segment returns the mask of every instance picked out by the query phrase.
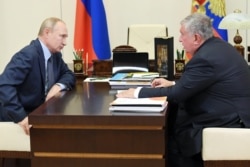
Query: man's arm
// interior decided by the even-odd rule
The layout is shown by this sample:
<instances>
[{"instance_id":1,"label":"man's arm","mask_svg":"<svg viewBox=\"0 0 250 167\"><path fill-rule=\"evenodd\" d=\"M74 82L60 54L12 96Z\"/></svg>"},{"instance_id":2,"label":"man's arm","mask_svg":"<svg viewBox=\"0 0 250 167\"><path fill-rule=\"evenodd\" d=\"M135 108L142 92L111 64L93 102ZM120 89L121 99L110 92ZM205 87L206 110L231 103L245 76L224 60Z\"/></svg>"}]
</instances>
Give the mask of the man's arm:
<instances>
[{"instance_id":1,"label":"man's arm","mask_svg":"<svg viewBox=\"0 0 250 167\"><path fill-rule=\"evenodd\" d=\"M3 105L3 109L2 113L5 121L12 121L16 123L22 121L27 115L21 103L17 93L18 85L22 84L25 79L31 68L31 65L29 57L25 56L25 54L19 52L13 56L11 60L7 65L0 77L0 101L1 99Z\"/></svg>"},{"instance_id":2,"label":"man's arm","mask_svg":"<svg viewBox=\"0 0 250 167\"><path fill-rule=\"evenodd\" d=\"M59 76L57 81L56 82L56 83L61 84L65 87L64 88L60 87L63 89L67 90L71 90L74 86L75 87L76 80L75 75L68 67L66 63L65 63L61 57L60 55L56 61L60 62L59 63Z\"/></svg>"}]
</instances>

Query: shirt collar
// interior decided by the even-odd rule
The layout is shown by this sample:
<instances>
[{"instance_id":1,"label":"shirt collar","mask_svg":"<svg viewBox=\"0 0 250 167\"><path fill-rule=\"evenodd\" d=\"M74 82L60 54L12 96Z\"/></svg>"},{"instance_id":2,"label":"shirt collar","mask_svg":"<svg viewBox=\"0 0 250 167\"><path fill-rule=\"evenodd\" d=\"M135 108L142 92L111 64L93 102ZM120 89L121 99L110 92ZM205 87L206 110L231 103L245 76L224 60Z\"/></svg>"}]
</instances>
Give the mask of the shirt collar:
<instances>
[{"instance_id":1,"label":"shirt collar","mask_svg":"<svg viewBox=\"0 0 250 167\"><path fill-rule=\"evenodd\" d=\"M40 44L41 44L44 55L45 61L46 61L50 58L51 54L47 46L40 40L39 39Z\"/></svg>"}]
</instances>

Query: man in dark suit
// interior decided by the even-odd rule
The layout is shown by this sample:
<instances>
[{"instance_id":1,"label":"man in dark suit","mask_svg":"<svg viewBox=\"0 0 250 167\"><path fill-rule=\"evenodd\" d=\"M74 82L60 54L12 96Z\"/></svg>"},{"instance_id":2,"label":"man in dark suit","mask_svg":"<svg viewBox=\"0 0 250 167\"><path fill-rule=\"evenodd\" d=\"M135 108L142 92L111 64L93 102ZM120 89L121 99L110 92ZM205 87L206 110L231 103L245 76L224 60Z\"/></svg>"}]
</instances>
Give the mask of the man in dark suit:
<instances>
[{"instance_id":1,"label":"man in dark suit","mask_svg":"<svg viewBox=\"0 0 250 167\"><path fill-rule=\"evenodd\" d=\"M25 47L15 54L7 65L0 77L0 121L13 121L21 126L25 130L26 134L29 134L28 114L44 102L56 95L59 95L61 90L71 90L75 84L75 77L72 71L67 66L63 60L62 57L61 51L66 44L66 39L68 35L67 29L65 23L61 20L57 18L49 18L44 20L40 28L37 39L32 41L29 45ZM50 57L52 61L51 71L47 73L47 66L49 66L47 61ZM47 76L52 76L49 80Z\"/></svg>"},{"instance_id":2,"label":"man in dark suit","mask_svg":"<svg viewBox=\"0 0 250 167\"><path fill-rule=\"evenodd\" d=\"M236 49L228 43L220 39L213 36L212 24L209 18L205 15L196 13L187 17L181 22L180 35L179 40L182 44L186 52L190 53L193 57L186 65L184 73L178 81L169 81L161 78L155 79L152 83L152 88L143 88L131 89L117 94L117 97L125 97L138 98L160 96L167 96L168 102L178 104L178 109L174 115L176 115L174 123L171 128L173 131L169 134L168 153L169 163L171 167L202 167L203 163L201 158L202 132L203 128L208 127L231 127L235 128L250 127L250 71L246 62Z\"/></svg>"}]
</instances>

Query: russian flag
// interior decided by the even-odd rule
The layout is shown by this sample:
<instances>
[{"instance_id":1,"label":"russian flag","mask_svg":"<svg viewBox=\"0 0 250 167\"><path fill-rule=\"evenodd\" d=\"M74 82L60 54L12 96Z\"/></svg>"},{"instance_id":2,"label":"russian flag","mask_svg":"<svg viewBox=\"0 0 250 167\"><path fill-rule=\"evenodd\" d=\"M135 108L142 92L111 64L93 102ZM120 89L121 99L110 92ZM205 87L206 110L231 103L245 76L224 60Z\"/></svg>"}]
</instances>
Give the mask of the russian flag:
<instances>
[{"instance_id":1,"label":"russian flag","mask_svg":"<svg viewBox=\"0 0 250 167\"><path fill-rule=\"evenodd\" d=\"M86 61L88 61L88 64L92 64L92 60L97 59L103 60L106 59L110 59L111 55L109 38L108 31L106 16L105 10L104 8L103 1L101 0L77 0L76 7L75 29L74 38L74 44L75 50L80 50L84 49L84 53L83 58ZM88 55L88 57L85 56Z\"/></svg>"},{"instance_id":2,"label":"russian flag","mask_svg":"<svg viewBox=\"0 0 250 167\"><path fill-rule=\"evenodd\" d=\"M216 37L220 37L222 39L226 41L228 41L228 39L227 30L221 29L218 28L221 21L226 14L225 9L225 1L223 0L193 0L192 5L192 13L197 12L206 14L206 15L212 19L213 28L214 30L214 34Z\"/></svg>"},{"instance_id":3,"label":"russian flag","mask_svg":"<svg viewBox=\"0 0 250 167\"><path fill-rule=\"evenodd\" d=\"M194 13L196 12L205 14L212 19L213 29L214 36L218 37L226 41L228 41L228 37L227 30L221 29L218 28L220 22L226 14L225 9L225 1L223 0L192 0L192 11L190 12ZM193 56L188 53L186 53L186 57L187 61L191 59L192 57Z\"/></svg>"}]
</instances>

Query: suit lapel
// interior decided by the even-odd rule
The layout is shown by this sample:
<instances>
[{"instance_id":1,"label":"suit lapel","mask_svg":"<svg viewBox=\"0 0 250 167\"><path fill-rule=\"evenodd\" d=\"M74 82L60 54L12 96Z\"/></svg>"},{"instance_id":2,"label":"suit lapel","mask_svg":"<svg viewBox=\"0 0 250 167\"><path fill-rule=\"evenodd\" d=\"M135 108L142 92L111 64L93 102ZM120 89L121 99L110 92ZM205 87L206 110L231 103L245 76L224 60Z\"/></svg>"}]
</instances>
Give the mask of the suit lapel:
<instances>
[{"instance_id":1,"label":"suit lapel","mask_svg":"<svg viewBox=\"0 0 250 167\"><path fill-rule=\"evenodd\" d=\"M43 86L45 89L45 60L44 55L41 44L40 43L38 39L37 39L33 41L34 45L35 46L39 56L38 57L38 63L40 71L41 77L43 79L41 79L44 86Z\"/></svg>"}]
</instances>

